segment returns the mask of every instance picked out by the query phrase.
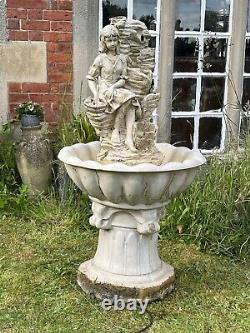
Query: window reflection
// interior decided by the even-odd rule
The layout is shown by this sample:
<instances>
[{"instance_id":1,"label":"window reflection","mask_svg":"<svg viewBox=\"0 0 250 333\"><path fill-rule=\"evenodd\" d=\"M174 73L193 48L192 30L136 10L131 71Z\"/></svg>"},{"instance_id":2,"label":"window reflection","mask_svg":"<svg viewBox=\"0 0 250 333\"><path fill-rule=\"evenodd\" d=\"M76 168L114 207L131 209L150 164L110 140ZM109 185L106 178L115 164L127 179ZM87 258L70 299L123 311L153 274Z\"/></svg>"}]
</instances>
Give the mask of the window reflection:
<instances>
[{"instance_id":1,"label":"window reflection","mask_svg":"<svg viewBox=\"0 0 250 333\"><path fill-rule=\"evenodd\" d=\"M193 148L193 144L194 124L194 119L192 118L172 118L171 133L171 144L173 144L176 146L185 146L191 149Z\"/></svg>"},{"instance_id":2,"label":"window reflection","mask_svg":"<svg viewBox=\"0 0 250 333\"><path fill-rule=\"evenodd\" d=\"M227 43L226 39L222 39L210 38L204 40L204 54L203 71L208 72L225 72L226 62L227 47Z\"/></svg>"},{"instance_id":3,"label":"window reflection","mask_svg":"<svg viewBox=\"0 0 250 333\"><path fill-rule=\"evenodd\" d=\"M156 37L152 36L151 37L149 41L149 47L155 49L156 47Z\"/></svg>"},{"instance_id":4,"label":"window reflection","mask_svg":"<svg viewBox=\"0 0 250 333\"><path fill-rule=\"evenodd\" d=\"M200 111L202 112L207 111L211 111L221 109L223 106L224 92L225 78L207 77L206 77L202 79L202 85L201 100Z\"/></svg>"},{"instance_id":5,"label":"window reflection","mask_svg":"<svg viewBox=\"0 0 250 333\"><path fill-rule=\"evenodd\" d=\"M250 39L246 39L245 57L245 72L250 73Z\"/></svg>"},{"instance_id":6,"label":"window reflection","mask_svg":"<svg viewBox=\"0 0 250 333\"><path fill-rule=\"evenodd\" d=\"M127 16L127 0L103 0L103 26L110 24L110 23L109 19L113 17L120 16Z\"/></svg>"},{"instance_id":7,"label":"window reflection","mask_svg":"<svg viewBox=\"0 0 250 333\"><path fill-rule=\"evenodd\" d=\"M243 107L248 103L250 102L250 78L245 78L243 84L243 92L242 103Z\"/></svg>"},{"instance_id":8,"label":"window reflection","mask_svg":"<svg viewBox=\"0 0 250 333\"><path fill-rule=\"evenodd\" d=\"M240 130L239 143L241 147L245 148L246 146L246 141L250 134L250 117L245 115L244 115L241 120Z\"/></svg>"},{"instance_id":9,"label":"window reflection","mask_svg":"<svg viewBox=\"0 0 250 333\"><path fill-rule=\"evenodd\" d=\"M177 0L176 7L176 26L175 30L180 31L199 31L200 29L200 21L201 5L201 1L199 0Z\"/></svg>"},{"instance_id":10,"label":"window reflection","mask_svg":"<svg viewBox=\"0 0 250 333\"><path fill-rule=\"evenodd\" d=\"M144 22L149 30L156 30L156 20L157 4L157 0L134 0L133 3L133 18L141 21Z\"/></svg>"},{"instance_id":11,"label":"window reflection","mask_svg":"<svg viewBox=\"0 0 250 333\"><path fill-rule=\"evenodd\" d=\"M221 138L222 120L221 118L202 118L200 119L199 130L199 146L198 144L199 149L210 150L215 149L219 149L220 147Z\"/></svg>"},{"instance_id":12,"label":"window reflection","mask_svg":"<svg viewBox=\"0 0 250 333\"><path fill-rule=\"evenodd\" d=\"M173 107L173 111L194 111L195 109L196 93L196 79L193 79L190 78L186 79L174 79L173 82L173 101L172 105Z\"/></svg>"},{"instance_id":13,"label":"window reflection","mask_svg":"<svg viewBox=\"0 0 250 333\"><path fill-rule=\"evenodd\" d=\"M250 1L248 1L248 17L247 28L247 32L250 32Z\"/></svg>"},{"instance_id":14,"label":"window reflection","mask_svg":"<svg viewBox=\"0 0 250 333\"><path fill-rule=\"evenodd\" d=\"M230 0L207 0L206 5L205 26L205 31L223 32L227 32L229 27L230 2Z\"/></svg>"},{"instance_id":15,"label":"window reflection","mask_svg":"<svg viewBox=\"0 0 250 333\"><path fill-rule=\"evenodd\" d=\"M174 71L179 72L196 72L197 70L198 56L198 40L194 38L176 38L175 41L175 50L174 67Z\"/></svg>"}]
</instances>

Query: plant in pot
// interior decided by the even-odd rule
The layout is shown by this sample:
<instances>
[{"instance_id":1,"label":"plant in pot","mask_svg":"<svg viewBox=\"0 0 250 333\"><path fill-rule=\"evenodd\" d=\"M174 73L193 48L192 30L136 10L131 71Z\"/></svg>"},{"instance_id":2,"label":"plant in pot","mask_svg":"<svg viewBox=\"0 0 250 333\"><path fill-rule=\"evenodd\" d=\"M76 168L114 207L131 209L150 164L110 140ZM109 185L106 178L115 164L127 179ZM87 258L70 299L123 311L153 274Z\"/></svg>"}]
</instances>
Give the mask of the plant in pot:
<instances>
[{"instance_id":1,"label":"plant in pot","mask_svg":"<svg viewBox=\"0 0 250 333\"><path fill-rule=\"evenodd\" d=\"M30 127L39 126L41 121L43 120L43 109L41 105L37 103L31 102L33 101L27 101L29 102L24 102L19 105L16 109L17 117L21 122L22 127Z\"/></svg>"}]
</instances>

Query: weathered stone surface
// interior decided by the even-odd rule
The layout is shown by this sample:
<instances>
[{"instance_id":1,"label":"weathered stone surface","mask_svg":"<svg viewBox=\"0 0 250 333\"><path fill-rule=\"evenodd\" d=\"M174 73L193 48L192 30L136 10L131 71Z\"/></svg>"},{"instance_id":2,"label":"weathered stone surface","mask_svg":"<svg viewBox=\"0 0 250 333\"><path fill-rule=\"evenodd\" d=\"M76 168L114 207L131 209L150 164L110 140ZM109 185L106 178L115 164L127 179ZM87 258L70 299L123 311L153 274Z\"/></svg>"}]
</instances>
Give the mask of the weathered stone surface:
<instances>
[{"instance_id":1,"label":"weathered stone surface","mask_svg":"<svg viewBox=\"0 0 250 333\"><path fill-rule=\"evenodd\" d=\"M6 12L5 1L1 0L3 1L0 1L0 42L3 41L5 41L7 37L6 28Z\"/></svg>"},{"instance_id":2,"label":"weathered stone surface","mask_svg":"<svg viewBox=\"0 0 250 333\"><path fill-rule=\"evenodd\" d=\"M6 122L8 118L8 94L7 83L11 81L16 82L47 82L47 66L46 43L42 42L7 42L0 44L0 88L1 92L0 115L0 124Z\"/></svg>"},{"instance_id":3,"label":"weathered stone surface","mask_svg":"<svg viewBox=\"0 0 250 333\"><path fill-rule=\"evenodd\" d=\"M199 151L192 151L187 148L179 148L166 144L158 144L157 148L164 157L164 164L159 166L151 164L140 164L131 166L121 163L104 164L96 161L101 147L99 141L86 144L79 144L63 148L60 152L59 157L65 164L69 176L81 190L89 195L93 203L92 207L93 213L90 219L90 224L100 229L98 247L94 258L84 263L79 267L78 282L84 291L100 299L107 298L113 299L116 294L124 299L133 298L155 300L163 297L174 288L174 269L160 260L157 248L157 242L160 218L164 208L171 198L184 190L193 180L198 169L205 161Z\"/></svg>"},{"instance_id":4,"label":"weathered stone surface","mask_svg":"<svg viewBox=\"0 0 250 333\"><path fill-rule=\"evenodd\" d=\"M114 274L112 275L96 267L91 260L90 260L80 265L78 270L77 281L80 287L87 293L94 296L98 299L109 299L113 300L116 295L126 301L130 299L136 299L153 301L155 300L162 299L174 289L174 280L175 282L174 269L169 265L163 263L160 270L148 275L142 276L133 276L132 278L121 275Z\"/></svg>"},{"instance_id":5,"label":"weathered stone surface","mask_svg":"<svg viewBox=\"0 0 250 333\"><path fill-rule=\"evenodd\" d=\"M67 170L70 176L80 189L86 193L97 202L113 207L123 208L144 209L151 209L164 206L172 198L186 189L193 180L197 171L199 166L203 164L205 160L199 151L193 151L184 147L175 147L168 144L157 144L158 151L159 149L164 157L164 164L158 166L151 164L140 164L133 166L129 166L122 163L103 164L96 160L100 150L100 142L92 142L87 144L76 144L70 147L66 147L61 150L59 157L66 165Z\"/></svg>"},{"instance_id":6,"label":"weathered stone surface","mask_svg":"<svg viewBox=\"0 0 250 333\"><path fill-rule=\"evenodd\" d=\"M43 136L41 131L42 125L39 126L22 128L22 136L20 142L17 144L16 155L17 166L21 177L24 184L27 185L30 195L36 195L48 191L48 187L52 178L52 153L48 141Z\"/></svg>"},{"instance_id":7,"label":"weathered stone surface","mask_svg":"<svg viewBox=\"0 0 250 333\"><path fill-rule=\"evenodd\" d=\"M154 51L148 46L150 38L149 32L145 24L136 20L129 21L125 17L111 18L111 24L103 28L101 32L100 45L100 53L96 58L89 70L87 77L90 90L93 94L93 98L89 97L84 102L86 109L86 113L91 123L100 137L101 145L101 149L98 159L104 163L116 162L123 162L129 165L140 163L148 163L161 164L163 157L155 146L156 128L152 121L152 115L157 106L160 96L151 92L154 64Z\"/></svg>"},{"instance_id":8,"label":"weathered stone surface","mask_svg":"<svg viewBox=\"0 0 250 333\"><path fill-rule=\"evenodd\" d=\"M100 299L108 298L114 300L118 296L127 301L128 299L153 300L162 298L174 288L174 268L159 259L157 246L160 217L169 200L186 189L193 180L198 169L206 161L199 151L193 151L183 147L179 148L166 144L155 144L156 128L151 121L152 114L159 101L159 94L151 92L152 72L152 55L147 47L149 35L145 25L137 20L128 21L124 18L111 19L111 24L102 29L100 43L100 53L96 58L87 75L88 84L93 96L86 99L84 103L88 118L100 136L100 142L93 142L86 144L79 143L61 150L58 157L64 162L69 175L74 182L83 192L87 193L93 203L92 208L93 214L88 222L100 230L97 250L94 258L80 265L78 273L78 283L84 291Z\"/></svg>"},{"instance_id":9,"label":"weathered stone surface","mask_svg":"<svg viewBox=\"0 0 250 333\"><path fill-rule=\"evenodd\" d=\"M98 51L99 37L99 32L96 26L99 19L99 0L74 0L73 3L74 14L73 25L73 46L74 50L73 55L73 61L74 65L73 69L74 79L74 112L78 114L81 109L81 104L84 99L88 96L89 92L88 86L87 82L85 78L88 72L89 67L93 61L93 54L96 54Z\"/></svg>"},{"instance_id":10,"label":"weathered stone surface","mask_svg":"<svg viewBox=\"0 0 250 333\"><path fill-rule=\"evenodd\" d=\"M21 82L46 82L47 78L46 57L46 43L42 42L7 42L9 43L0 44L0 72L1 78L8 81Z\"/></svg>"}]
</instances>

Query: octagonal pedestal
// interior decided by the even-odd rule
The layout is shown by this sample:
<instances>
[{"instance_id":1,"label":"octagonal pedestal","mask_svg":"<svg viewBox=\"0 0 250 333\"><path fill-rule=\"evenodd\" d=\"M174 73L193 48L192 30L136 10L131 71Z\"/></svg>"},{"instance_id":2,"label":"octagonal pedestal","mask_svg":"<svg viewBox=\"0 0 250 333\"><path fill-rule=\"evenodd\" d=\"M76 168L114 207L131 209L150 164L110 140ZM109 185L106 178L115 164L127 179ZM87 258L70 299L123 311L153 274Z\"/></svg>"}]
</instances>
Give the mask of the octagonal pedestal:
<instances>
[{"instance_id":1,"label":"octagonal pedestal","mask_svg":"<svg viewBox=\"0 0 250 333\"><path fill-rule=\"evenodd\" d=\"M160 212L160 208L137 210L108 207L95 202L92 207L94 215L90 219L90 223L101 229L99 233L98 247L94 258L81 264L78 271L78 283L85 292L92 294L99 299L113 299L115 295L124 299L125 301L129 299L145 299L154 300L163 298L166 294L172 291L174 287L174 268L160 260L157 247Z\"/></svg>"}]
</instances>

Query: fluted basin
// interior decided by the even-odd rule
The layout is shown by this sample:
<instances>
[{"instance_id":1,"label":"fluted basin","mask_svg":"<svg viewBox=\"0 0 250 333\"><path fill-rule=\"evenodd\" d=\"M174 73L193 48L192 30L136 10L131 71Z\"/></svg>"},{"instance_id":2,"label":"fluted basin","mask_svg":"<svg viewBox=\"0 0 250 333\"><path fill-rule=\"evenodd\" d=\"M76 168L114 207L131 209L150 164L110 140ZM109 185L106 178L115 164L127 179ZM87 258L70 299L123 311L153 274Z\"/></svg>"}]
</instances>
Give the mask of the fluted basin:
<instances>
[{"instance_id":1,"label":"fluted basin","mask_svg":"<svg viewBox=\"0 0 250 333\"><path fill-rule=\"evenodd\" d=\"M94 258L81 264L78 271L78 283L85 292L93 294L99 299L108 298L113 299L117 296L127 300L131 298L152 300L162 298L174 288L174 271L173 267L163 262L158 255L157 244L158 232L160 228L159 223L162 210L169 200L186 189L192 182L199 167L205 163L205 159L200 153L183 147L179 148L165 143L157 144L157 148L164 156L164 163L159 166L151 164L140 164L133 166L129 166L122 163L102 164L97 161L97 156L100 149L99 141L86 144L77 144L62 149L59 154L59 159L64 162L69 175L78 187L89 196L93 203L92 208L93 214L89 222L94 226L100 229L98 247Z\"/></svg>"},{"instance_id":2,"label":"fluted basin","mask_svg":"<svg viewBox=\"0 0 250 333\"><path fill-rule=\"evenodd\" d=\"M176 147L165 143L157 144L157 148L165 155L164 164L160 166L149 164L141 164L133 166L128 166L122 163L102 164L96 161L100 146L100 142L92 142L87 144L76 144L72 146L63 148L59 154L59 159L64 162L68 173L71 178L80 189L91 197L91 199L113 206L133 206L133 209L141 209L145 206L150 206L157 207L164 206L169 199L184 191L190 185L194 178L198 168L205 163L205 158L201 155L199 151L194 151L184 147Z\"/></svg>"}]
</instances>

